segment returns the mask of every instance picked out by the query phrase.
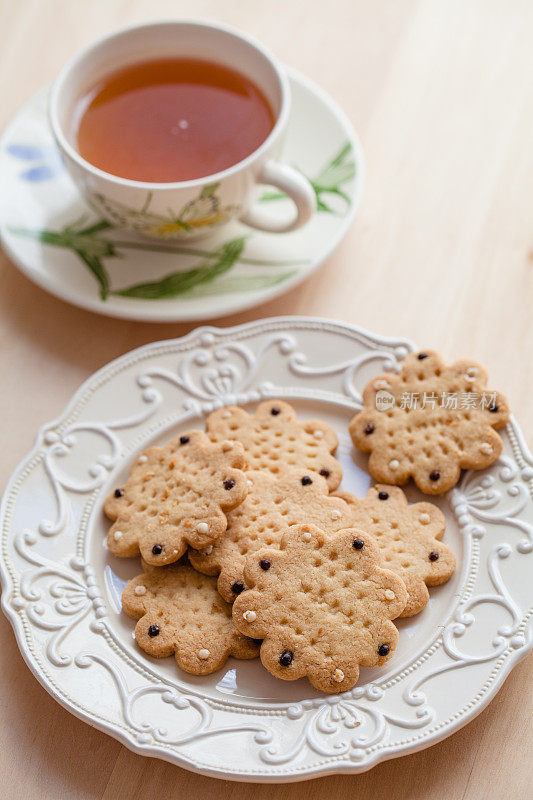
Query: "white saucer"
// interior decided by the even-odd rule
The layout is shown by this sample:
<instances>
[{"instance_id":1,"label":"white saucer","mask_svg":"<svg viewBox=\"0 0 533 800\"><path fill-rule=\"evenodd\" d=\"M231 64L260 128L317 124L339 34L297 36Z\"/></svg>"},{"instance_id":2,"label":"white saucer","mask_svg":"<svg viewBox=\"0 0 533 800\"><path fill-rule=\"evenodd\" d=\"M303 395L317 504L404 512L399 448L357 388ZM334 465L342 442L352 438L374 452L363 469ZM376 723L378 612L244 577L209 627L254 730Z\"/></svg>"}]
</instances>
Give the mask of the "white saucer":
<instances>
[{"instance_id":1,"label":"white saucer","mask_svg":"<svg viewBox=\"0 0 533 800\"><path fill-rule=\"evenodd\" d=\"M102 314L151 321L184 321L219 317L252 307L292 288L319 267L341 241L357 211L363 183L363 158L360 144L349 121L328 95L302 76L290 72L293 105L282 160L297 167L315 183L319 211L306 227L289 234L260 233L234 222L209 239L188 247L172 244L156 245L102 222L81 197L64 168L54 144L47 117L47 89L31 98L8 126L0 142L0 234L4 248L17 266L35 283L64 300ZM220 248L243 237L232 249L240 254L228 271L210 282L201 282L178 295L175 280L160 284L163 277L208 265L226 252ZM259 196L275 217L284 218L290 213L289 201L265 189ZM116 294L127 288L134 296Z\"/></svg>"}]
</instances>

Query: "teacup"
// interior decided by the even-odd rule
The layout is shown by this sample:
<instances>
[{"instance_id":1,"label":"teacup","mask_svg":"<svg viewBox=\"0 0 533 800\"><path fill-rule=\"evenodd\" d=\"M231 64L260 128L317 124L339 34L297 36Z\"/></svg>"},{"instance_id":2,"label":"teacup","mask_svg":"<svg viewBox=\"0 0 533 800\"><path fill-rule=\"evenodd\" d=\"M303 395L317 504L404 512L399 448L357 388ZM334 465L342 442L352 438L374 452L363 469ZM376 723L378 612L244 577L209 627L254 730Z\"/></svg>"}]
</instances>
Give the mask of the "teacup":
<instances>
[{"instance_id":1,"label":"teacup","mask_svg":"<svg viewBox=\"0 0 533 800\"><path fill-rule=\"evenodd\" d=\"M296 169L277 161L289 117L291 101L289 82L283 69L262 46L245 35L219 24L185 21L168 21L126 28L103 38L87 47L69 61L56 79L50 95L49 112L52 129L70 175L87 201L110 222L152 238L199 239L235 218L254 228L277 233L291 231L305 224L316 209L316 199L312 186ZM274 112L275 122L270 134L252 154L221 172L194 180L165 183L142 182L115 176L92 165L77 152L71 122L77 103L89 89L113 71L140 61L158 58L204 58L238 70L262 91ZM276 187L293 201L295 210L287 220L275 220L254 204L258 183Z\"/></svg>"}]
</instances>

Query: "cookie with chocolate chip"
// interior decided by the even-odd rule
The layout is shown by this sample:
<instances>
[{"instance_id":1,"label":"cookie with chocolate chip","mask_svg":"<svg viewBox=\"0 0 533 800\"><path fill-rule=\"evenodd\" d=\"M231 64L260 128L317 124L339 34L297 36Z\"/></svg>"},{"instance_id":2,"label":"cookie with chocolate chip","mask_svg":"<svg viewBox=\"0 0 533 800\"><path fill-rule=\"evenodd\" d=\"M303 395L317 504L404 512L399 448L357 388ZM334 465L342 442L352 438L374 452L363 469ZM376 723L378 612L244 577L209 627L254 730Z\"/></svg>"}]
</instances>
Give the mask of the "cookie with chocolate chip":
<instances>
[{"instance_id":1,"label":"cookie with chocolate chip","mask_svg":"<svg viewBox=\"0 0 533 800\"><path fill-rule=\"evenodd\" d=\"M445 516L436 505L428 502L420 502L409 505L404 492L398 487L387 485L376 485L370 489L365 498L359 498L347 492L337 492L336 495L347 502L351 510L351 525L366 531L373 535L381 552L383 566L393 571L401 577L405 584L408 595L407 603L400 616L407 617L419 613L426 605L429 599L428 587L445 583L454 573L456 562L453 552L441 540L445 530Z\"/></svg>"},{"instance_id":2,"label":"cookie with chocolate chip","mask_svg":"<svg viewBox=\"0 0 533 800\"><path fill-rule=\"evenodd\" d=\"M246 556L265 546L277 547L285 530L289 526L303 521L317 525L326 533L333 533L351 525L351 508L340 498L329 495L327 480L316 473L307 474L302 469L290 468L281 468L279 474L257 471L246 472L250 489L244 501L227 515L228 525L226 532L211 546L201 551L189 549L189 558L195 568L208 575L218 575L218 590L229 603L247 587L244 573Z\"/></svg>"},{"instance_id":3,"label":"cookie with chocolate chip","mask_svg":"<svg viewBox=\"0 0 533 800\"><path fill-rule=\"evenodd\" d=\"M319 474L326 479L329 489L333 490L339 486L342 476L341 467L333 455L338 445L338 439L333 429L327 424L317 420L299 421L295 411L289 404L280 400L261 402L252 415L238 406L230 406L212 412L207 419L207 433L213 441L228 439L241 442L244 448L248 469L262 470L278 473L282 466L303 468L308 475Z\"/></svg>"},{"instance_id":4,"label":"cookie with chocolate chip","mask_svg":"<svg viewBox=\"0 0 533 800\"><path fill-rule=\"evenodd\" d=\"M228 441L212 442L203 432L195 430L178 436L163 447L150 447L137 459L126 482L111 493L105 504L105 513L113 522L107 537L108 548L119 557L133 557L140 553L146 562L158 566L177 561L187 550L188 545L200 549L210 546L225 532L227 524L226 513L242 502L248 491L248 483L243 471L244 455L242 444Z\"/></svg>"},{"instance_id":5,"label":"cookie with chocolate chip","mask_svg":"<svg viewBox=\"0 0 533 800\"><path fill-rule=\"evenodd\" d=\"M457 483L462 469L483 469L495 462L502 451L502 440L495 430L504 426L509 418L508 406L503 394L486 389L487 373L478 362L463 359L447 367L438 354L428 350L409 355L403 363L400 373L384 373L370 381L363 392L363 408L352 420L348 428L354 443L361 451L370 453L368 468L375 479L386 484L403 485L411 476L422 491L429 494L442 494Z\"/></svg>"},{"instance_id":6,"label":"cookie with chocolate chip","mask_svg":"<svg viewBox=\"0 0 533 800\"><path fill-rule=\"evenodd\" d=\"M257 657L260 645L238 632L232 623L231 606L224 601L217 592L215 579L198 573L189 564L173 564L162 568L144 565L146 571L133 579L126 585L122 597L122 606L125 613L136 620L135 637L137 644L148 654L157 658L170 657L173 653L179 667L189 673L197 675L208 675L222 666L230 655L240 659L249 659Z\"/></svg>"},{"instance_id":7,"label":"cookie with chocolate chip","mask_svg":"<svg viewBox=\"0 0 533 800\"><path fill-rule=\"evenodd\" d=\"M370 667L384 664L393 655L398 639L398 632L392 621L401 614L407 601L407 592L402 580L393 572L382 567L379 548L371 534L352 528L327 535L313 524L292 525L284 534L278 549L264 548L248 556L245 569L245 580L252 588L241 593L233 603L233 621L238 630L245 635L263 640L260 652L262 664L276 677L291 681L306 675L316 689L332 693L343 692L353 687L358 679L360 665Z\"/></svg>"}]
</instances>

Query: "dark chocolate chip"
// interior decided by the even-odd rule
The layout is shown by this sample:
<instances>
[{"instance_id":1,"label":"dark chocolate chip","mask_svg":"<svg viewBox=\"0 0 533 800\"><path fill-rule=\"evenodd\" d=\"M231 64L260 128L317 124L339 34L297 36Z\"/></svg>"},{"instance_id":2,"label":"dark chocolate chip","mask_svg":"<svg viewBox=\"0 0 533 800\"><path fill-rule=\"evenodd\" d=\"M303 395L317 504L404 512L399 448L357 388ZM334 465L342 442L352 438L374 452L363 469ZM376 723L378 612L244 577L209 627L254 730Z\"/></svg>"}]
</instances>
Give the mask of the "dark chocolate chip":
<instances>
[{"instance_id":1,"label":"dark chocolate chip","mask_svg":"<svg viewBox=\"0 0 533 800\"><path fill-rule=\"evenodd\" d=\"M369 435L373 433L375 429L375 425L372 423L368 423L365 427L364 431L366 435Z\"/></svg>"},{"instance_id":2,"label":"dark chocolate chip","mask_svg":"<svg viewBox=\"0 0 533 800\"><path fill-rule=\"evenodd\" d=\"M428 354L423 352L420 352L417 356L418 360L423 360L428 357Z\"/></svg>"},{"instance_id":3,"label":"dark chocolate chip","mask_svg":"<svg viewBox=\"0 0 533 800\"><path fill-rule=\"evenodd\" d=\"M429 477L431 481L435 482L439 480L441 476L439 471L438 470L434 470L430 472Z\"/></svg>"},{"instance_id":4,"label":"dark chocolate chip","mask_svg":"<svg viewBox=\"0 0 533 800\"><path fill-rule=\"evenodd\" d=\"M159 626L153 624L149 626L148 631L148 635L151 637L159 636L160 630Z\"/></svg>"},{"instance_id":5,"label":"dark chocolate chip","mask_svg":"<svg viewBox=\"0 0 533 800\"><path fill-rule=\"evenodd\" d=\"M378 498L383 501L388 499L389 497L389 496L388 492L384 491L380 491L378 494Z\"/></svg>"},{"instance_id":6,"label":"dark chocolate chip","mask_svg":"<svg viewBox=\"0 0 533 800\"><path fill-rule=\"evenodd\" d=\"M378 654L381 656L386 656L390 653L390 648L388 644L383 644L379 646L378 650Z\"/></svg>"},{"instance_id":7,"label":"dark chocolate chip","mask_svg":"<svg viewBox=\"0 0 533 800\"><path fill-rule=\"evenodd\" d=\"M182 435L181 437L180 435L180 444L185 445L183 444L187 444L190 440L190 437L186 435Z\"/></svg>"},{"instance_id":8,"label":"dark chocolate chip","mask_svg":"<svg viewBox=\"0 0 533 800\"><path fill-rule=\"evenodd\" d=\"M293 659L293 654L291 651L287 650L280 655L279 662L282 666L288 666L292 663Z\"/></svg>"},{"instance_id":9,"label":"dark chocolate chip","mask_svg":"<svg viewBox=\"0 0 533 800\"><path fill-rule=\"evenodd\" d=\"M268 559L261 559L260 562L260 566L262 570L266 571L270 569L271 563Z\"/></svg>"},{"instance_id":10,"label":"dark chocolate chip","mask_svg":"<svg viewBox=\"0 0 533 800\"><path fill-rule=\"evenodd\" d=\"M493 402L488 406L488 410L493 413L497 413L499 409L499 408L498 404Z\"/></svg>"},{"instance_id":11,"label":"dark chocolate chip","mask_svg":"<svg viewBox=\"0 0 533 800\"><path fill-rule=\"evenodd\" d=\"M429 560L433 562L437 561L439 558L439 553L436 551L431 551L429 554Z\"/></svg>"},{"instance_id":12,"label":"dark chocolate chip","mask_svg":"<svg viewBox=\"0 0 533 800\"><path fill-rule=\"evenodd\" d=\"M330 476L330 472L328 469L322 468L324 469L321 469L319 474L324 477L327 478Z\"/></svg>"},{"instance_id":13,"label":"dark chocolate chip","mask_svg":"<svg viewBox=\"0 0 533 800\"><path fill-rule=\"evenodd\" d=\"M241 593L244 589L244 583L240 581L236 581L232 586L232 592L237 595Z\"/></svg>"},{"instance_id":14,"label":"dark chocolate chip","mask_svg":"<svg viewBox=\"0 0 533 800\"><path fill-rule=\"evenodd\" d=\"M279 415L281 410L279 407L275 406L271 408L271 413L274 417L275 416Z\"/></svg>"},{"instance_id":15,"label":"dark chocolate chip","mask_svg":"<svg viewBox=\"0 0 533 800\"><path fill-rule=\"evenodd\" d=\"M312 480L310 476L306 475L301 478L301 482L304 486L312 484L313 481Z\"/></svg>"},{"instance_id":16,"label":"dark chocolate chip","mask_svg":"<svg viewBox=\"0 0 533 800\"><path fill-rule=\"evenodd\" d=\"M229 491L230 490L235 487L235 481L232 479L228 479L224 481L224 488Z\"/></svg>"},{"instance_id":17,"label":"dark chocolate chip","mask_svg":"<svg viewBox=\"0 0 533 800\"><path fill-rule=\"evenodd\" d=\"M119 498L123 496L124 494L124 489L120 488L116 488L114 492L114 496L115 498Z\"/></svg>"},{"instance_id":18,"label":"dark chocolate chip","mask_svg":"<svg viewBox=\"0 0 533 800\"><path fill-rule=\"evenodd\" d=\"M157 544L152 547L152 552L154 555L158 555L162 553L163 549L163 547L161 544Z\"/></svg>"},{"instance_id":19,"label":"dark chocolate chip","mask_svg":"<svg viewBox=\"0 0 533 800\"><path fill-rule=\"evenodd\" d=\"M353 544L354 549L359 550L361 550L364 546L364 540L360 539L361 538L358 538L354 539Z\"/></svg>"}]
</instances>

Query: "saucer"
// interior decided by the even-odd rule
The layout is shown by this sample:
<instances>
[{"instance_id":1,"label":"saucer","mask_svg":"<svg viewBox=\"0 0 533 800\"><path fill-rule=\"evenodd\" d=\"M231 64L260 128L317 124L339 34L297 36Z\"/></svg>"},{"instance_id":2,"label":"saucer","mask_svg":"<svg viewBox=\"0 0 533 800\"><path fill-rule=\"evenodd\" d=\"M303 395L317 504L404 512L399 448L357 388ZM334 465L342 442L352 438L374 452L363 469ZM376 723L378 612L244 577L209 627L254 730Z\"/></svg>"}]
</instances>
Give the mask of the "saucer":
<instances>
[{"instance_id":1,"label":"saucer","mask_svg":"<svg viewBox=\"0 0 533 800\"><path fill-rule=\"evenodd\" d=\"M47 117L47 89L39 92L26 103L6 129L0 142L0 235L4 249L21 271L34 282L61 299L104 315L148 321L188 321L228 315L260 304L294 287L317 269L340 243L356 213L362 191L364 167L362 149L350 122L330 97L310 81L291 71L292 108L281 160L298 168L312 182L317 198L317 212L305 228L286 234L262 233L237 222L230 223L208 239L185 246L173 241L153 243L105 221L85 202L65 170L54 142ZM284 220L292 213L291 203L282 193L260 186L257 201L268 209L274 219Z\"/></svg>"}]
</instances>

